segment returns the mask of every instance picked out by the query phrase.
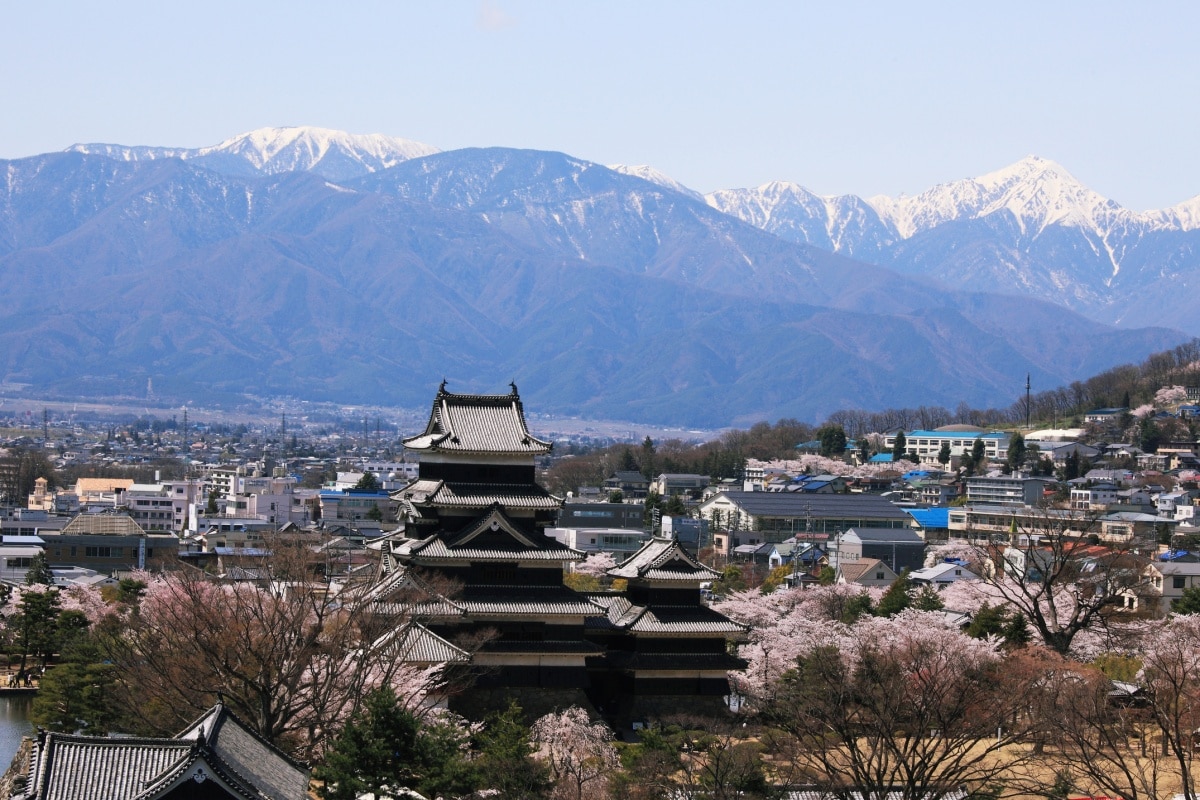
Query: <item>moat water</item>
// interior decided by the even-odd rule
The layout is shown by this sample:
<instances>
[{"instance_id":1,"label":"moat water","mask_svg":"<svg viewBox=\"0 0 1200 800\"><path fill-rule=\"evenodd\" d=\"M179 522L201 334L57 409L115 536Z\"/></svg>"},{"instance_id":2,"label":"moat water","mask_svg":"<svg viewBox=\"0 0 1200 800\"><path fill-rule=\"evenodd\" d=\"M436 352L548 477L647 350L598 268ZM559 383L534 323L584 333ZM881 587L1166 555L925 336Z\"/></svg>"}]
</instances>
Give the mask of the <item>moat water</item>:
<instances>
[{"instance_id":1,"label":"moat water","mask_svg":"<svg viewBox=\"0 0 1200 800\"><path fill-rule=\"evenodd\" d=\"M0 695L0 773L4 772L8 767L20 744L21 740L32 728L29 718L32 696L8 696Z\"/></svg>"}]
</instances>

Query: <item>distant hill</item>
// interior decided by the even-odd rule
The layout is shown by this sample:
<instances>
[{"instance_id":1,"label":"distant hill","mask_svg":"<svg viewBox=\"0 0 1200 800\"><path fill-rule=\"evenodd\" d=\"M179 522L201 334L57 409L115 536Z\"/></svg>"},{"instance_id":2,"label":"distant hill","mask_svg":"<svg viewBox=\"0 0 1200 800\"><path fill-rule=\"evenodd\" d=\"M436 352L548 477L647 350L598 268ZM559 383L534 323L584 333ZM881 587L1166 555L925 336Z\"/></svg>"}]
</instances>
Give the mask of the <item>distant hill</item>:
<instances>
[{"instance_id":1,"label":"distant hill","mask_svg":"<svg viewBox=\"0 0 1200 800\"><path fill-rule=\"evenodd\" d=\"M1188 339L1167 328L1116 329L1045 302L946 286L785 239L657 182L556 153L490 148L433 153L384 165L379 149L354 150L354 138L324 137L353 149L338 164L358 164L346 178L322 173L336 147L280 157L300 136L289 133L275 140L254 134L229 141L254 142L250 157L231 144L190 152L74 151L0 162L0 271L6 305L0 310L0 379L52 394L138 396L151 378L157 395L197 398L247 394L419 406L444 376L459 390L495 390L516 379L531 410L706 427L790 416L812 421L842 407L1005 405L1021 392L1028 372L1036 387L1058 386Z\"/></svg>"}]
</instances>

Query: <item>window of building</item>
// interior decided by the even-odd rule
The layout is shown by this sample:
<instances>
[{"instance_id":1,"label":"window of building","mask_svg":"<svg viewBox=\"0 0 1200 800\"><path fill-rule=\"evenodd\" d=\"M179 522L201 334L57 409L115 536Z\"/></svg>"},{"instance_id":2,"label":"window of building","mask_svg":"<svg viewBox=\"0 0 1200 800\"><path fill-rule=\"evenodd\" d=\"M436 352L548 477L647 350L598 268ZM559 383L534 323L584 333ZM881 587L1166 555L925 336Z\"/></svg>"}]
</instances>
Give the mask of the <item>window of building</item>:
<instances>
[{"instance_id":1,"label":"window of building","mask_svg":"<svg viewBox=\"0 0 1200 800\"><path fill-rule=\"evenodd\" d=\"M1182 576L1175 576L1172 580L1172 585L1174 589L1181 589L1185 588L1186 582L1186 578Z\"/></svg>"}]
</instances>

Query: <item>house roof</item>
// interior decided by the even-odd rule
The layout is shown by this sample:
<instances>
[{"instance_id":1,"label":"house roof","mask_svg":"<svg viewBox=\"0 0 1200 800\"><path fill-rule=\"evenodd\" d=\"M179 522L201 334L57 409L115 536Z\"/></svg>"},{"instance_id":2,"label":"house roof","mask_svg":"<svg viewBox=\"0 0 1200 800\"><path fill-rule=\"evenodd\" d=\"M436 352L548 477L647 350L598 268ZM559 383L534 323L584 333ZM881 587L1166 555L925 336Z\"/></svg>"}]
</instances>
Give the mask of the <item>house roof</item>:
<instances>
[{"instance_id":1,"label":"house roof","mask_svg":"<svg viewBox=\"0 0 1200 800\"><path fill-rule=\"evenodd\" d=\"M880 569L885 570L885 577L895 578L895 574L888 566L878 559L869 558L857 561L840 564L838 570L842 578L848 583L856 583L873 570Z\"/></svg>"},{"instance_id":2,"label":"house roof","mask_svg":"<svg viewBox=\"0 0 1200 800\"><path fill-rule=\"evenodd\" d=\"M78 478L75 487L75 494L113 492L117 490L126 490L134 485L134 480L127 478Z\"/></svg>"},{"instance_id":3,"label":"house roof","mask_svg":"<svg viewBox=\"0 0 1200 800\"><path fill-rule=\"evenodd\" d=\"M62 535L97 535L140 536L146 533L133 518L125 514L104 513L100 514L80 514L73 518L62 530Z\"/></svg>"},{"instance_id":4,"label":"house roof","mask_svg":"<svg viewBox=\"0 0 1200 800\"><path fill-rule=\"evenodd\" d=\"M957 563L944 562L913 571L908 575L910 579L917 582L935 582L943 576L949 577L953 580L962 579L972 579L977 577L974 573ZM960 571L961 575L954 575L955 570Z\"/></svg>"},{"instance_id":5,"label":"house roof","mask_svg":"<svg viewBox=\"0 0 1200 800\"><path fill-rule=\"evenodd\" d=\"M914 509L903 509L923 528L948 528L949 507L936 507L938 508Z\"/></svg>"},{"instance_id":6,"label":"house roof","mask_svg":"<svg viewBox=\"0 0 1200 800\"><path fill-rule=\"evenodd\" d=\"M537 455L549 453L553 443L533 437L529 432L515 383L508 395L466 395L447 392L443 381L434 400L424 433L402 440L407 449L428 453L525 454Z\"/></svg>"},{"instance_id":7,"label":"house roof","mask_svg":"<svg viewBox=\"0 0 1200 800\"><path fill-rule=\"evenodd\" d=\"M854 527L843 533L843 538L853 535L863 542L874 542L916 544L924 546L925 542L920 536L910 529L906 528L890 528Z\"/></svg>"},{"instance_id":8,"label":"house roof","mask_svg":"<svg viewBox=\"0 0 1200 800\"><path fill-rule=\"evenodd\" d=\"M794 494L788 493L735 491L716 496L726 498L747 513L756 516L811 517L816 518L902 520L907 522L909 518L903 510L878 495L864 494Z\"/></svg>"}]
</instances>

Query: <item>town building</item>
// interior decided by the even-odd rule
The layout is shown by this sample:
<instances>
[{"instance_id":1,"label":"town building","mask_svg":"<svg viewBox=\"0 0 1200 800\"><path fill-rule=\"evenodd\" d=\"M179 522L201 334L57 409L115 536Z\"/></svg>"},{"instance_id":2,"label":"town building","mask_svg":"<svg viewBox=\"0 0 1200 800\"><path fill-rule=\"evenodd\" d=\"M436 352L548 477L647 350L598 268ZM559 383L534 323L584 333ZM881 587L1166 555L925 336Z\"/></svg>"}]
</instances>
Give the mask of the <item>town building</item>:
<instances>
[{"instance_id":1,"label":"town building","mask_svg":"<svg viewBox=\"0 0 1200 800\"><path fill-rule=\"evenodd\" d=\"M562 506L557 519L557 525L566 528L604 528L643 529L644 506L640 504L595 502L573 502L568 499Z\"/></svg>"},{"instance_id":2,"label":"town building","mask_svg":"<svg viewBox=\"0 0 1200 800\"><path fill-rule=\"evenodd\" d=\"M914 430L904 434L906 453L911 460L918 462L936 462L944 444L949 445L951 458L959 458L972 453L977 440L983 442L985 458L992 461L1003 460L1007 457L1009 434L1002 432L990 432L972 426L962 425L952 425L932 430ZM900 432L892 432L884 436L883 451L893 451Z\"/></svg>"},{"instance_id":3,"label":"town building","mask_svg":"<svg viewBox=\"0 0 1200 800\"><path fill-rule=\"evenodd\" d=\"M50 567L75 566L88 568L107 575L130 569L145 569L156 559L174 558L179 553L179 538L170 532L147 532L128 514L110 511L96 514L86 513L75 516L59 531L40 530L37 535L45 542L45 551Z\"/></svg>"},{"instance_id":4,"label":"town building","mask_svg":"<svg viewBox=\"0 0 1200 800\"><path fill-rule=\"evenodd\" d=\"M728 553L732 548L746 544L777 543L792 537L823 542L836 534L854 527L875 527L908 528L912 519L901 509L882 496L867 494L804 494L788 492L755 492L735 491L718 493L700 505L700 516L707 520L713 532L713 545L719 552Z\"/></svg>"},{"instance_id":5,"label":"town building","mask_svg":"<svg viewBox=\"0 0 1200 800\"><path fill-rule=\"evenodd\" d=\"M974 503L1012 505L1033 505L1039 503L1043 498L1046 487L1057 483L1053 479L1028 477L1020 475L1000 476L973 476L965 479L967 503Z\"/></svg>"},{"instance_id":6,"label":"town building","mask_svg":"<svg viewBox=\"0 0 1200 800\"><path fill-rule=\"evenodd\" d=\"M910 529L864 527L855 527L836 535L830 540L829 553L831 567L866 559L877 559L885 564L897 575L906 570L917 570L924 564L925 541Z\"/></svg>"}]
</instances>

